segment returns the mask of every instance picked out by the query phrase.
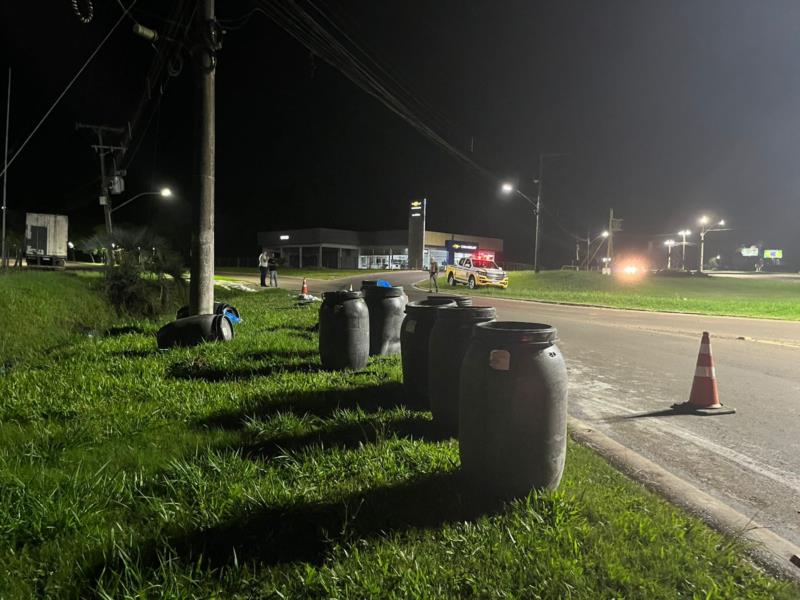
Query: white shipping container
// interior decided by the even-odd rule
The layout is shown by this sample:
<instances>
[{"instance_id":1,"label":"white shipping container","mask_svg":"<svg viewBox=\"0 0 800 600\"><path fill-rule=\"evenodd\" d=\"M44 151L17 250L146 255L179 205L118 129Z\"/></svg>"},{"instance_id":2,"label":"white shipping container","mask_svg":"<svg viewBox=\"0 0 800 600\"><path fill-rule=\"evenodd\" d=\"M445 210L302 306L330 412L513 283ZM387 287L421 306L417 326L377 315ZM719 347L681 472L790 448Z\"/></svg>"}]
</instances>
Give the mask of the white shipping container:
<instances>
[{"instance_id":1,"label":"white shipping container","mask_svg":"<svg viewBox=\"0 0 800 600\"><path fill-rule=\"evenodd\" d=\"M26 256L50 257L63 259L67 259L68 235L68 217L64 215L33 213L26 213L26 229L25 240Z\"/></svg>"}]
</instances>

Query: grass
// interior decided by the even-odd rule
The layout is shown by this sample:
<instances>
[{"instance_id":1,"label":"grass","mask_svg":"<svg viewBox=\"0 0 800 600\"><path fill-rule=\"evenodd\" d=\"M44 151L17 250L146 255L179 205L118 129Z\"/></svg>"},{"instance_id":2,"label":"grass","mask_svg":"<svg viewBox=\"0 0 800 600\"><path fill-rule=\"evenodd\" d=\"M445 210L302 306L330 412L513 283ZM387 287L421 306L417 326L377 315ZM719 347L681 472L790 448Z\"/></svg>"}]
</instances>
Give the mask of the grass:
<instances>
[{"instance_id":1,"label":"grass","mask_svg":"<svg viewBox=\"0 0 800 600\"><path fill-rule=\"evenodd\" d=\"M87 286L87 280L78 276L48 271L25 271L17 272L12 270L6 275L0 275L0 370L13 364L34 357L68 343L79 337L98 334L106 329L114 319L113 312L103 300Z\"/></svg>"},{"instance_id":2,"label":"grass","mask_svg":"<svg viewBox=\"0 0 800 600\"><path fill-rule=\"evenodd\" d=\"M626 281L592 272L556 271L541 272L522 271L509 272L509 289L481 288L469 292L480 295L583 304L632 309L796 320L800 320L800 280L754 279L742 279L714 277L684 278L649 276L639 281ZM445 278L440 278L440 289L447 289Z\"/></svg>"},{"instance_id":3,"label":"grass","mask_svg":"<svg viewBox=\"0 0 800 600\"><path fill-rule=\"evenodd\" d=\"M366 276L371 274L382 273L386 271L359 269L335 269L319 267L289 268L280 267L278 271L279 281L281 276L294 277L306 277L319 280L328 280L356 276ZM225 276L229 274L237 274L250 275L254 277L259 277L259 271L257 267L218 267L216 270Z\"/></svg>"},{"instance_id":4,"label":"grass","mask_svg":"<svg viewBox=\"0 0 800 600\"><path fill-rule=\"evenodd\" d=\"M317 307L295 307L282 290L232 294L219 298L237 305L245 320L232 343L161 352L155 350L155 323L139 322L101 337L77 338L33 364L19 364L0 377L0 598L85 597L364 598L368 597L717 598L795 598L799 588L766 576L743 560L743 545L722 536L625 478L586 448L570 443L562 488L553 493L536 493L503 507L481 508L468 501L460 478L457 442L437 435L427 412L414 412L404 407L398 358L373 359L363 372L322 372L317 356Z\"/></svg>"}]
</instances>

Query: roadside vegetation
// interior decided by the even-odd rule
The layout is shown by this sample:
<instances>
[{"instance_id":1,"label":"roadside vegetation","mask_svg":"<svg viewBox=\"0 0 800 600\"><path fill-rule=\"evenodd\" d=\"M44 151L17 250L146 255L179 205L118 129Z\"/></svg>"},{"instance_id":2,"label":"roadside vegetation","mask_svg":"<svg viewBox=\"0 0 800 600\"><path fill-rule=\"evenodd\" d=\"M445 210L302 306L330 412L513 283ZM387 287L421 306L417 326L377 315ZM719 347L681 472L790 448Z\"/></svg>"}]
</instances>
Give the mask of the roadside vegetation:
<instances>
[{"instance_id":1,"label":"roadside vegetation","mask_svg":"<svg viewBox=\"0 0 800 600\"><path fill-rule=\"evenodd\" d=\"M20 364L0 374L0 598L59 597L365 597L796 598L798 587L768 577L742 559L744 548L629 481L586 448L570 443L564 481L557 493L535 493L504 508L476 507L466 500L459 477L457 442L437 435L426 412L412 412L403 405L399 359L373 359L363 372L322 372L317 356L317 307L296 307L281 289L259 293L229 292L219 298L237 305L245 319L232 343L160 352L154 346L155 320L131 321L100 336L69 337L69 343L39 354L36 364ZM16 293L3 281L5 300L17 293L36 298L36 309L54 316L39 320L7 321L33 340L48 336L62 310L58 300L69 289L84 313L111 314L85 287L90 279L38 272L16 282ZM15 298L12 312L20 315L24 300Z\"/></svg>"},{"instance_id":2,"label":"roadside vegetation","mask_svg":"<svg viewBox=\"0 0 800 600\"><path fill-rule=\"evenodd\" d=\"M34 357L41 359L49 352L89 336L98 335L113 323L115 316L108 303L90 286L88 281L73 274L28 270L18 271L10 269L7 275L0 275L0 370Z\"/></svg>"},{"instance_id":3,"label":"roadside vegetation","mask_svg":"<svg viewBox=\"0 0 800 600\"><path fill-rule=\"evenodd\" d=\"M628 281L594 272L546 271L536 274L531 271L509 272L509 289L479 288L469 294L593 305L628 309L800 320L800 280L756 279L742 279L715 277L666 277L649 275L638 281ZM440 277L439 286L447 289L446 279Z\"/></svg>"}]
</instances>

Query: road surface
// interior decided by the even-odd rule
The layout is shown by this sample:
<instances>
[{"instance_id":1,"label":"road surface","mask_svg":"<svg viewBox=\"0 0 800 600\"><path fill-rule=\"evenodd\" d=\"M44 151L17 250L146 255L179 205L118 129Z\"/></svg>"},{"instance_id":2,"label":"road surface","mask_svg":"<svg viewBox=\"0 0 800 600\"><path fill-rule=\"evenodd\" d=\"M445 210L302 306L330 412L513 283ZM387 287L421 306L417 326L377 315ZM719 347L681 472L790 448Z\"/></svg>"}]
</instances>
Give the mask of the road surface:
<instances>
[{"instance_id":1,"label":"road surface","mask_svg":"<svg viewBox=\"0 0 800 600\"><path fill-rule=\"evenodd\" d=\"M476 304L496 306L499 319L547 323L557 327L570 378L570 413L771 529L791 542L800 545L800 322L660 313L569 306L479 297ZM721 401L737 409L734 415L706 417L658 413L674 403L687 401L703 330L710 331ZM399 272L389 278L394 283L405 286L411 300L426 296L411 286L428 275L422 272ZM334 281L311 281L312 294L350 284L357 289L369 275ZM468 292L460 286L457 293Z\"/></svg>"}]
</instances>

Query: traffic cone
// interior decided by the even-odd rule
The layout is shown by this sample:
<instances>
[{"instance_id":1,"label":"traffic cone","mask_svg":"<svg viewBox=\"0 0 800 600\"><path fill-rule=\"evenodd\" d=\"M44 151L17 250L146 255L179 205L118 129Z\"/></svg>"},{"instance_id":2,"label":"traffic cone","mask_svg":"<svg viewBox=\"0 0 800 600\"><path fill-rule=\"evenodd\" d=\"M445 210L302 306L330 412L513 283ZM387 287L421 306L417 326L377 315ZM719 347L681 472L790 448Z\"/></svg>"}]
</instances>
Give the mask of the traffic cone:
<instances>
[{"instance_id":1,"label":"traffic cone","mask_svg":"<svg viewBox=\"0 0 800 600\"><path fill-rule=\"evenodd\" d=\"M719 402L719 397L714 364L710 343L709 332L703 332L689 401L685 403L672 405L673 410L703 415L735 414L735 408L725 407Z\"/></svg>"},{"instance_id":2,"label":"traffic cone","mask_svg":"<svg viewBox=\"0 0 800 600\"><path fill-rule=\"evenodd\" d=\"M309 293L306 276L304 277L302 281L301 295L308 295Z\"/></svg>"}]
</instances>

